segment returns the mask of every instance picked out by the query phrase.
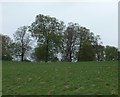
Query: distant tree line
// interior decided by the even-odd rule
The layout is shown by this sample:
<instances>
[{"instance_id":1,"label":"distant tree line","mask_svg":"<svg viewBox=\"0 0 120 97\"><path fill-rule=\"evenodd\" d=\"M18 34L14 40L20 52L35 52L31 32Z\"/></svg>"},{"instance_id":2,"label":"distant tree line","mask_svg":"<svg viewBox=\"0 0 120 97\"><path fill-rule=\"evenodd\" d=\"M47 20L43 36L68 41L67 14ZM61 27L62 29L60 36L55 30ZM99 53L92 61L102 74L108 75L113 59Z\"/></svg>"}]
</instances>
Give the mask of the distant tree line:
<instances>
[{"instance_id":1,"label":"distant tree line","mask_svg":"<svg viewBox=\"0 0 120 97\"><path fill-rule=\"evenodd\" d=\"M14 38L14 40L12 40L9 36L0 34L0 36L2 39L0 40L2 44L2 60L12 60L29 61L33 60L34 61L43 62L54 61L58 61L58 53L60 54L59 56L61 57L61 61L73 62L75 61L79 62L80 61L103 61L118 60L120 55L118 48L111 46L103 46L99 35L93 35L95 34L85 27L80 26L78 23L73 23L71 22L66 26L63 21L60 21L54 17L47 16L40 14L38 15L37 15L34 22L29 26L23 26L17 29L17 31L13 34ZM36 46L33 44L37 43L37 45Z\"/></svg>"}]
</instances>

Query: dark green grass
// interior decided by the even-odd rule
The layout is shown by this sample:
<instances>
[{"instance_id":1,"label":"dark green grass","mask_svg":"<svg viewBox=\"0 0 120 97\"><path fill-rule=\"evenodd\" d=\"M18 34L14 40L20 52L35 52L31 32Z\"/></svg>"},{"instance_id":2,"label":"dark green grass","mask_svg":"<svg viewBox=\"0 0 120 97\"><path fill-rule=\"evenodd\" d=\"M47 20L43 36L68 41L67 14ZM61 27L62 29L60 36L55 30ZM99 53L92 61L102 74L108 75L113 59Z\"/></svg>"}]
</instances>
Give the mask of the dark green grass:
<instances>
[{"instance_id":1,"label":"dark green grass","mask_svg":"<svg viewBox=\"0 0 120 97\"><path fill-rule=\"evenodd\" d=\"M89 62L69 63L39 63L19 62L3 62L3 75L2 84L3 92L2 90L3 95L114 95L118 94L118 62L116 61L111 61L109 62Z\"/></svg>"}]
</instances>

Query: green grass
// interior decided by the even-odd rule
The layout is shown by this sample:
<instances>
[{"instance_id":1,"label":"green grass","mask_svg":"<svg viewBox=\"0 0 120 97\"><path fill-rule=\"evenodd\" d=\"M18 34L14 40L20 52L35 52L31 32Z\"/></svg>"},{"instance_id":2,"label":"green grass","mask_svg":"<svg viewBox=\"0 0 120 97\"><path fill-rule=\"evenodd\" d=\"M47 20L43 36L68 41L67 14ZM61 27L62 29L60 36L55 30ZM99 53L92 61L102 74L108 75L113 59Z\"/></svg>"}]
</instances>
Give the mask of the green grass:
<instances>
[{"instance_id":1,"label":"green grass","mask_svg":"<svg viewBox=\"0 0 120 97\"><path fill-rule=\"evenodd\" d=\"M116 61L102 62L87 62L71 63L67 62L61 63L40 63L20 62L10 62L4 61L3 64L3 72L2 87L3 89L2 94L5 95L113 95L118 94L118 62Z\"/></svg>"}]
</instances>

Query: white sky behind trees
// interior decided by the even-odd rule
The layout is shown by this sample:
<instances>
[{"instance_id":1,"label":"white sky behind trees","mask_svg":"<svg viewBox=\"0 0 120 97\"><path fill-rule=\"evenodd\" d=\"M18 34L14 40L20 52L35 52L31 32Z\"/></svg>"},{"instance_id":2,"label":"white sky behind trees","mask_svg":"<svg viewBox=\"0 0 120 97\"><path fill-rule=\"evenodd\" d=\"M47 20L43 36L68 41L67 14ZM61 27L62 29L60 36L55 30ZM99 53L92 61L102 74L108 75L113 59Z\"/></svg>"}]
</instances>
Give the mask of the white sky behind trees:
<instances>
[{"instance_id":1,"label":"white sky behind trees","mask_svg":"<svg viewBox=\"0 0 120 97\"><path fill-rule=\"evenodd\" d=\"M118 45L118 2L110 0L112 2L60 2L31 2L33 3L27 2L15 2L17 3L10 2L6 2L2 3L2 26L2 34L9 35L7 36L13 37L13 34L17 29L18 28L25 25L29 26L33 21L34 23L35 19L36 15L41 14L45 15L49 15L63 21L67 25L69 22L78 23L82 26L86 27L87 28L96 35L100 35L102 41L104 45L109 45L117 47Z\"/></svg>"}]
</instances>

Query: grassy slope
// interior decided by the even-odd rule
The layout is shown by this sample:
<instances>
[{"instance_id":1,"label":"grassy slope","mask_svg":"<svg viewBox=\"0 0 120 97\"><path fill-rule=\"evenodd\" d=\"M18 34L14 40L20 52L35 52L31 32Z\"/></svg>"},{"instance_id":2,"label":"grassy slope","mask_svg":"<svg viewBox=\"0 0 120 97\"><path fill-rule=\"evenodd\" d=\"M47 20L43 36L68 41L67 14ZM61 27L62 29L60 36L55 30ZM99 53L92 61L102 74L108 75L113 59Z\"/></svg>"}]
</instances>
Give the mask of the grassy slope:
<instances>
[{"instance_id":1,"label":"grassy slope","mask_svg":"<svg viewBox=\"0 0 120 97\"><path fill-rule=\"evenodd\" d=\"M24 63L18 62L3 62L3 95L52 95L62 95L60 94L69 95L93 95L102 94L104 95L117 94L118 84L118 63L113 61L109 62L90 62L70 63L47 63L35 64L27 62L22 62Z\"/></svg>"}]
</instances>

